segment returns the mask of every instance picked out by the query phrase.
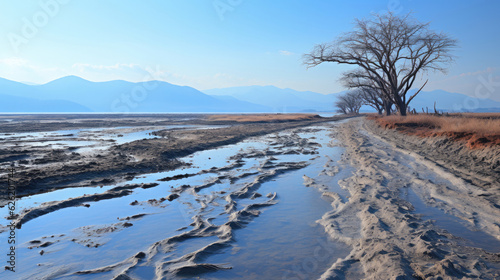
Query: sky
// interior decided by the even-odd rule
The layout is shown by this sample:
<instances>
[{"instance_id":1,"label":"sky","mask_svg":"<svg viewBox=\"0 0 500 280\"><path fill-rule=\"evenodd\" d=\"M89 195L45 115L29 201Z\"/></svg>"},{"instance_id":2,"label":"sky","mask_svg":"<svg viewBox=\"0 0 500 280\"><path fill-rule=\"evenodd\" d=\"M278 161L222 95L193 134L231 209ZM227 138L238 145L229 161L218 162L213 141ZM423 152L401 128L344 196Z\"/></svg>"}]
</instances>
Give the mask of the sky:
<instances>
[{"instance_id":1,"label":"sky","mask_svg":"<svg viewBox=\"0 0 500 280\"><path fill-rule=\"evenodd\" d=\"M311 51L315 44L331 41L343 33L352 30L354 18L369 18L371 13L389 11L402 15L411 12L418 21L429 22L433 30L442 31L459 40L459 47L454 53L457 57L446 74L430 73L422 79L429 79L425 91L437 89L500 100L500 39L498 15L500 11L500 1L488 0L467 1L391 0L376 1L370 0L349 1L319 0L157 0L142 1L122 0L30 0L22 1L0 0L0 77L21 82L39 84L73 74L92 81L124 80L136 82L151 80L160 80L179 85L190 86L200 90L237 86L260 85L271 85L303 91L312 91L328 94L345 90L338 80L342 72L349 70L348 66L327 63L308 70L302 63L303 54Z\"/></svg>"}]
</instances>

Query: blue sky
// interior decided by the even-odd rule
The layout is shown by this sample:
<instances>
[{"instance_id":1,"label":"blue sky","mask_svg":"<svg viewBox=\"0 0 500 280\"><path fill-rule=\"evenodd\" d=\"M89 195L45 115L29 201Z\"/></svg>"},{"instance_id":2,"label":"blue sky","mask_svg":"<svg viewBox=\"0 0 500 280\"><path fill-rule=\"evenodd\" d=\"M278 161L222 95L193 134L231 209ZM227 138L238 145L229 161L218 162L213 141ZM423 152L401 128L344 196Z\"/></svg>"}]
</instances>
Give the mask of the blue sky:
<instances>
[{"instance_id":1,"label":"blue sky","mask_svg":"<svg viewBox=\"0 0 500 280\"><path fill-rule=\"evenodd\" d=\"M460 41L460 47L455 53L458 57L446 75L430 73L426 90L441 89L475 96L482 90L481 95L500 101L500 56L498 52L500 43L498 14L500 10L500 1L441 1L391 0L379 1L287 0L280 1L258 0L159 0L143 1L121 0L55 0L19 1L1 0L0 42L0 77L24 82L43 83L66 75L77 75L93 81L102 81L118 79L137 81L157 79L176 84L192 86L200 90L233 86L267 85L326 93L344 91L337 78L347 67L334 64L326 64L310 69L302 65L302 54L310 51L315 44L330 41L340 34L351 29L354 18L369 17L370 13L391 10L403 14L413 11L415 18L425 22L430 21L433 29L446 32Z\"/></svg>"}]
</instances>

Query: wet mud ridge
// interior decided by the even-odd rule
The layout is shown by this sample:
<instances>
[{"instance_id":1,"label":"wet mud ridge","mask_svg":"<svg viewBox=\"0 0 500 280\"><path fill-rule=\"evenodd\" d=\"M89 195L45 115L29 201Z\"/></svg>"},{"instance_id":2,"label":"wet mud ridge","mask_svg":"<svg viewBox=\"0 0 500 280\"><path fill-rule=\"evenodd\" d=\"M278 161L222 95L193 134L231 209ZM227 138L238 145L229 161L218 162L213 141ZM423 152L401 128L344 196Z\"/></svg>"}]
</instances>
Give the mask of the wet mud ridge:
<instances>
[{"instance_id":1,"label":"wet mud ridge","mask_svg":"<svg viewBox=\"0 0 500 280\"><path fill-rule=\"evenodd\" d=\"M351 164L355 169L354 175L338 183L349 192L350 196L346 202L332 194L334 201L332 205L335 209L325 214L319 222L323 225L330 236L352 246L352 252L346 257L337 261L322 275L321 279L344 279L354 264L359 264L364 272L364 279L498 279L500 275L500 209L482 193L486 192L482 186L477 186L441 168L434 163L409 151L397 148L377 135L363 120L353 120L341 126L336 135L346 150L342 160ZM414 147L412 151L431 148L427 146ZM481 241L487 239L487 244Z\"/></svg>"},{"instance_id":2,"label":"wet mud ridge","mask_svg":"<svg viewBox=\"0 0 500 280\"><path fill-rule=\"evenodd\" d=\"M205 263L207 257L217 253L230 246L234 241L234 230L245 228L247 224L260 215L261 209L276 204L279 196L275 193L260 194L258 190L262 184L290 171L303 168L309 164L305 161L299 162L277 162L275 156L288 154L307 155L314 154L318 144L293 134L288 136L274 136L270 144L274 149L257 150L253 149L241 151L229 158L233 163L219 168L215 167L201 171L197 174L179 175L159 179L168 182L203 174L216 174L217 176L199 185L182 185L176 188L172 188L167 200L182 199L182 195L193 196L200 207L193 217L189 228L177 235L155 242L148 249L118 263L95 269L75 272L78 274L97 274L109 271L122 271L113 279L127 279L133 275L136 268L142 266L150 266L155 267L155 279L172 279L197 276L205 273L231 269L230 264ZM169 255L184 241L204 237L216 237L215 241L193 252L174 258ZM229 192L221 191L205 193L200 193L228 179L234 185L237 181L252 175L251 179ZM258 172L253 173L243 172L234 174L234 170L243 167L246 159L264 159L257 168ZM225 216L227 220L219 223L214 221L219 216ZM222 212L217 214L207 215L216 209ZM244 204L240 200L247 200Z\"/></svg>"}]
</instances>

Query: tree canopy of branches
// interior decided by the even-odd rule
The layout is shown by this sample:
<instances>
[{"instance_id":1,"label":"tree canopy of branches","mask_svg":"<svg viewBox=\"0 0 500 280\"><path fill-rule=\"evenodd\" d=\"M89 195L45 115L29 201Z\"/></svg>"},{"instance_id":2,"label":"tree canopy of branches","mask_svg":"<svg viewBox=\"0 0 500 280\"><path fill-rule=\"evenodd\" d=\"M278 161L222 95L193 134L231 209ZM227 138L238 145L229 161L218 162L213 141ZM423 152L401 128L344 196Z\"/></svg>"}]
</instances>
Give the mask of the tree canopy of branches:
<instances>
[{"instance_id":1,"label":"tree canopy of branches","mask_svg":"<svg viewBox=\"0 0 500 280\"><path fill-rule=\"evenodd\" d=\"M385 106L384 101L379 92L371 88L366 87L362 87L361 89L360 87L361 93L361 97L364 103L365 104L370 106L377 110L378 113L381 114L384 112ZM388 114L390 114L390 110L389 109Z\"/></svg>"},{"instance_id":2,"label":"tree canopy of branches","mask_svg":"<svg viewBox=\"0 0 500 280\"><path fill-rule=\"evenodd\" d=\"M394 102L379 88L375 80L363 79L356 77L352 72L348 72L343 74L341 80L345 86L351 89L357 88L363 90L361 95L365 105L369 105L377 110L380 115L385 112L387 116L391 114Z\"/></svg>"},{"instance_id":3,"label":"tree canopy of branches","mask_svg":"<svg viewBox=\"0 0 500 280\"><path fill-rule=\"evenodd\" d=\"M362 94L363 93L359 90L354 90L356 91L351 91L343 95L339 96L337 101L334 104L336 108L338 108L337 112L347 114L359 114L359 111L362 105L364 105Z\"/></svg>"},{"instance_id":4,"label":"tree canopy of branches","mask_svg":"<svg viewBox=\"0 0 500 280\"><path fill-rule=\"evenodd\" d=\"M457 41L442 33L438 33L429 29L429 23L421 23L411 18L409 14L401 17L389 12L385 14L375 14L372 19L356 20L354 30L344 34L332 43L327 43L316 45L311 53L304 55L304 63L309 67L313 67L325 62L331 62L359 66L356 70L344 74L343 79L352 87L370 88L375 90L390 102L395 104L401 115L406 115L408 105L412 100L424 87L427 81L412 95L408 97L408 92L412 87L418 75L431 70L445 72L446 66L454 60L451 52L457 45Z\"/></svg>"}]
</instances>

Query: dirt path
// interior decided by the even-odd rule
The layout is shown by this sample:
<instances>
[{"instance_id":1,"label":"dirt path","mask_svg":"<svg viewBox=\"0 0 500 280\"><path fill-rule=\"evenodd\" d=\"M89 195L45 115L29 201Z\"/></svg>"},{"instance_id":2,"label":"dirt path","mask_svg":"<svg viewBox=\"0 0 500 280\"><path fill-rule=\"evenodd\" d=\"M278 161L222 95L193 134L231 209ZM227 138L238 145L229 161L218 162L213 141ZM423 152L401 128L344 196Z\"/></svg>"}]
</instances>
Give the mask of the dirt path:
<instances>
[{"instance_id":1,"label":"dirt path","mask_svg":"<svg viewBox=\"0 0 500 280\"><path fill-rule=\"evenodd\" d=\"M500 194L500 169L500 146L478 148L472 149L468 148L466 141L456 141L447 137L442 136L428 137L420 137L399 132L393 129L384 129L379 126L373 121L369 121L364 124L368 130L384 139L386 141L391 143L394 147L414 152L418 156L424 157L449 173L461 178L468 182L484 189L492 194ZM497 196L495 200L500 202L500 197ZM427 147L423 150L421 147Z\"/></svg>"},{"instance_id":2,"label":"dirt path","mask_svg":"<svg viewBox=\"0 0 500 280\"><path fill-rule=\"evenodd\" d=\"M458 217L469 228L492 238L492 249L500 239L500 208L486 196L484 188L472 184L458 177L429 160L415 153L395 147L372 132L365 120L355 119L340 126L337 136L346 149L343 159L344 163L352 165L355 169L353 176L338 183L350 193L349 201L342 201L338 196L330 195L335 199L332 203L334 210L327 213L318 221L333 238L340 240L352 246L351 254L344 259L339 259L328 271L323 274L322 279L342 279L349 275L354 265L361 264L365 279L498 279L500 275L500 256L497 252L490 252L473 245L480 240L466 240L447 231L421 215L416 207L405 198L405 193L414 192L429 207L433 207L447 215ZM431 146L420 146L420 149L429 149ZM494 192L492 187L488 192Z\"/></svg>"}]
</instances>

